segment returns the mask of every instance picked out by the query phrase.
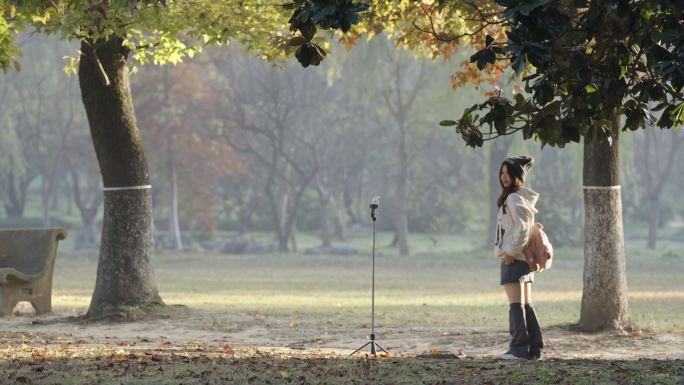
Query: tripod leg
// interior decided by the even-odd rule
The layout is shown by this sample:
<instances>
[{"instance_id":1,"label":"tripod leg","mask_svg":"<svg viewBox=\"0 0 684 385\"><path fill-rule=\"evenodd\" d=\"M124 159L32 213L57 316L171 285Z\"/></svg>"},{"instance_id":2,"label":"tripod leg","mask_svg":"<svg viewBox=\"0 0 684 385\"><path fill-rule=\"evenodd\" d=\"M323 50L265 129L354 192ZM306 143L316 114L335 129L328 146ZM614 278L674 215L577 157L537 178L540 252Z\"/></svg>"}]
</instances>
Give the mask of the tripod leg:
<instances>
[{"instance_id":1,"label":"tripod leg","mask_svg":"<svg viewBox=\"0 0 684 385\"><path fill-rule=\"evenodd\" d=\"M371 341L368 342L350 354L350 356L358 352L373 342Z\"/></svg>"},{"instance_id":2,"label":"tripod leg","mask_svg":"<svg viewBox=\"0 0 684 385\"><path fill-rule=\"evenodd\" d=\"M388 354L390 353L387 350L377 343L374 342L374 345L378 347L379 349Z\"/></svg>"}]
</instances>

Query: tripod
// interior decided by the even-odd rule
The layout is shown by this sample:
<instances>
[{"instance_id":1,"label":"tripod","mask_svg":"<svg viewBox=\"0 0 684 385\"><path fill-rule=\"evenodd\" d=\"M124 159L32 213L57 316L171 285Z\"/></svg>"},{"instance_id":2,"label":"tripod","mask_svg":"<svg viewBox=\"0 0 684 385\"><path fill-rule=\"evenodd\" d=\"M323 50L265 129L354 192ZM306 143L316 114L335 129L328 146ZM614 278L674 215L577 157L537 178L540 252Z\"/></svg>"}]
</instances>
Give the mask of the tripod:
<instances>
[{"instance_id":1,"label":"tripod","mask_svg":"<svg viewBox=\"0 0 684 385\"><path fill-rule=\"evenodd\" d=\"M374 283L375 261L375 237L376 211L379 207L379 197L376 196L372 198L370 206L371 210L371 217L373 221L372 251L372 316L370 340L350 354L350 356L370 345L370 354L376 357L376 347L389 355L389 352L375 341L374 324Z\"/></svg>"}]
</instances>

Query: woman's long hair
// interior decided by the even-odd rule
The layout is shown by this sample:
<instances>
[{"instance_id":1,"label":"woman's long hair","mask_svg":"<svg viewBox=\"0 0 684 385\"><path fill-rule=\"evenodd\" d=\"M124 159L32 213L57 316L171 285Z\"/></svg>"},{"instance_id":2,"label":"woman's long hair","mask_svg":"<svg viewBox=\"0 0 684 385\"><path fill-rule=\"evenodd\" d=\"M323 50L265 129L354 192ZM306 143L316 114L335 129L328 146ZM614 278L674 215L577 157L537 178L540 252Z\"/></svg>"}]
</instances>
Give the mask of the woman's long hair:
<instances>
[{"instance_id":1,"label":"woman's long hair","mask_svg":"<svg viewBox=\"0 0 684 385\"><path fill-rule=\"evenodd\" d=\"M521 171L507 163L503 162L500 167L498 178L500 184L502 188L502 192L497 200L497 206L500 207L504 204L508 196L512 193L517 191L523 184L523 180ZM509 187L505 187L501 181L501 173L503 169L504 165L506 165L509 177L513 181Z\"/></svg>"}]
</instances>

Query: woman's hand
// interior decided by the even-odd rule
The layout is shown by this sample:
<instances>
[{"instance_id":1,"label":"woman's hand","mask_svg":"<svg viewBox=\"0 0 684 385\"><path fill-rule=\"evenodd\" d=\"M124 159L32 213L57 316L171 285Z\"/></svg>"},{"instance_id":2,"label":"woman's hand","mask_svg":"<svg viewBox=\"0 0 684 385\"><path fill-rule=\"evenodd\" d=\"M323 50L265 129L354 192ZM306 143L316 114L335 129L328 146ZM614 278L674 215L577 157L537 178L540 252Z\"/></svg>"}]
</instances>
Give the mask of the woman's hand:
<instances>
[{"instance_id":1,"label":"woman's hand","mask_svg":"<svg viewBox=\"0 0 684 385\"><path fill-rule=\"evenodd\" d=\"M514 263L515 259L514 257L506 253L504 253L503 256L503 261L506 265L510 265Z\"/></svg>"}]
</instances>

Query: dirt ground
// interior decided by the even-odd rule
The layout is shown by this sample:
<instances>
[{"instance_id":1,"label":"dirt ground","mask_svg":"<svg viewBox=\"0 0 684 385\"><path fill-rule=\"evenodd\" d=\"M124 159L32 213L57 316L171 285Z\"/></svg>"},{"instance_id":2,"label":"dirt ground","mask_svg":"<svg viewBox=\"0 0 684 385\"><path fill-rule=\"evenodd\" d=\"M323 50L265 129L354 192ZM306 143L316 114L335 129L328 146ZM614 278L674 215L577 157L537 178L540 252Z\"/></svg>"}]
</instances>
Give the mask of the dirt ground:
<instances>
[{"instance_id":1,"label":"dirt ground","mask_svg":"<svg viewBox=\"0 0 684 385\"><path fill-rule=\"evenodd\" d=\"M37 317L29 312L16 314L9 317L0 318L0 337L5 344L13 341L42 341L46 344L70 344L98 346L98 349L116 349L121 346L138 349L153 348L162 345L181 347L188 346L209 350L222 349L256 349L283 353L309 355L347 355L367 341L370 330L370 321L350 317L303 314L296 316L267 316L252 312L232 312L179 308L173 315L160 319L123 323L110 323L54 322L74 314L58 311L50 315ZM654 333L647 331L628 333L609 332L594 334L583 334L558 327L544 328L545 359L572 359L583 358L606 359L684 359L684 333ZM376 321L375 329L377 341L394 355L413 355L436 350L450 352L460 356L489 358L498 356L507 348L508 337L503 324L501 328L480 328L452 326L386 325Z\"/></svg>"}]
</instances>

